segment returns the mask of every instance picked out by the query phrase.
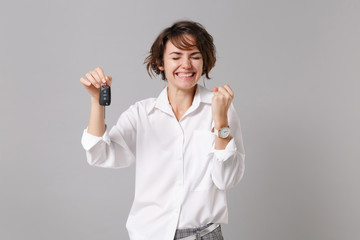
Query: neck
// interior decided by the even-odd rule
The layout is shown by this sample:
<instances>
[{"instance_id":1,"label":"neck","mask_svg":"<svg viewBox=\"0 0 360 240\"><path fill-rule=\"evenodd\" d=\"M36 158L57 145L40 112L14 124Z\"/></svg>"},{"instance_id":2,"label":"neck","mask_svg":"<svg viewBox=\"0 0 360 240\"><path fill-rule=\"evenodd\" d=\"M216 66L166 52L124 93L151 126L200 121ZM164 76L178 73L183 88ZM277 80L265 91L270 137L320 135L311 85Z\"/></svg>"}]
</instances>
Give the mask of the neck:
<instances>
[{"instance_id":1,"label":"neck","mask_svg":"<svg viewBox=\"0 0 360 240\"><path fill-rule=\"evenodd\" d=\"M167 94L168 92L168 99L173 111L177 118L179 120L185 112L189 109L192 104L193 100L196 90L197 85L196 84L193 88L184 90L185 89L179 89L175 88L170 85L168 85Z\"/></svg>"}]
</instances>

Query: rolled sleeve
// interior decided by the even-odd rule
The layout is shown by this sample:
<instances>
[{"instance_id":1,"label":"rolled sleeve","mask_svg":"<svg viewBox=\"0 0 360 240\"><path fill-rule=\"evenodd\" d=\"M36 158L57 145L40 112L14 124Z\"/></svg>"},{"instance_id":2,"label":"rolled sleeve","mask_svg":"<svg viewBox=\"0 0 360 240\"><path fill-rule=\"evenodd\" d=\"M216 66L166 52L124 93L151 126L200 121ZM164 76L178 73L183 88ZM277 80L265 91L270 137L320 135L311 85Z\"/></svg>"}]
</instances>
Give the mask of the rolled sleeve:
<instances>
[{"instance_id":1,"label":"rolled sleeve","mask_svg":"<svg viewBox=\"0 0 360 240\"><path fill-rule=\"evenodd\" d=\"M241 180L243 176L245 167L244 163L245 155L240 124L240 121L236 113L235 108L231 104L228 115L230 128L233 134L231 139L227 145L224 150L217 150L213 147L211 151L213 154L212 171L212 177L213 181L217 187L221 190L225 190L231 188L237 184Z\"/></svg>"},{"instance_id":2,"label":"rolled sleeve","mask_svg":"<svg viewBox=\"0 0 360 240\"><path fill-rule=\"evenodd\" d=\"M126 111L121 114L115 126L113 126L109 131L106 124L103 136L99 137L88 133L88 128L84 129L81 141L82 145L86 152L87 162L92 166L108 168L121 168L129 166L135 162L136 144L136 135L137 115L138 109L136 105L132 105Z\"/></svg>"},{"instance_id":3,"label":"rolled sleeve","mask_svg":"<svg viewBox=\"0 0 360 240\"><path fill-rule=\"evenodd\" d=\"M85 128L87 129L84 129L81 141L83 148L87 151L88 151L101 141L103 141L107 143L108 144L112 143L111 142L107 129L102 137L98 137L88 133L87 130L89 128Z\"/></svg>"},{"instance_id":4,"label":"rolled sleeve","mask_svg":"<svg viewBox=\"0 0 360 240\"><path fill-rule=\"evenodd\" d=\"M237 149L236 146L235 141L232 137L231 139L227 145L225 149L221 150L217 150L213 147L211 151L211 153L213 153L216 160L222 162L226 161L228 159L235 154Z\"/></svg>"}]
</instances>

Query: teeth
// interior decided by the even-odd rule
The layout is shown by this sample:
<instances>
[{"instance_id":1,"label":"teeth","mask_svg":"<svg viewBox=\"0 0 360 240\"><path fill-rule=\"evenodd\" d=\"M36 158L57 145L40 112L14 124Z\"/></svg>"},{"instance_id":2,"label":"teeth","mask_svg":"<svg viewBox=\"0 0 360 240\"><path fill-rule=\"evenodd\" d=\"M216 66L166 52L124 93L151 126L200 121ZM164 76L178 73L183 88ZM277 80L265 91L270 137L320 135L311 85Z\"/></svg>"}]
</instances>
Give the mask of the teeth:
<instances>
[{"instance_id":1,"label":"teeth","mask_svg":"<svg viewBox=\"0 0 360 240\"><path fill-rule=\"evenodd\" d=\"M178 74L179 77L189 77L193 75L193 73L189 73L191 74Z\"/></svg>"}]
</instances>

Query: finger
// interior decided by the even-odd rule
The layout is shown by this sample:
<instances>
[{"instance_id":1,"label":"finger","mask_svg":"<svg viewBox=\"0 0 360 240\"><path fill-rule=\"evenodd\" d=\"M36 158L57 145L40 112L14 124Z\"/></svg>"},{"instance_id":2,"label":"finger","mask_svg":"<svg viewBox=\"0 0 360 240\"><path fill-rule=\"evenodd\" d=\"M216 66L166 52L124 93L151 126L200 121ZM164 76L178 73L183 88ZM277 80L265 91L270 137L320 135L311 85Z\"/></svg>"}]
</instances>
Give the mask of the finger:
<instances>
[{"instance_id":1,"label":"finger","mask_svg":"<svg viewBox=\"0 0 360 240\"><path fill-rule=\"evenodd\" d=\"M220 93L225 97L229 98L230 100L232 98L230 94L226 89L227 88L221 87L219 87L219 93Z\"/></svg>"},{"instance_id":2,"label":"finger","mask_svg":"<svg viewBox=\"0 0 360 240\"><path fill-rule=\"evenodd\" d=\"M104 72L102 68L101 67L97 67L95 70L98 74L100 78L101 82L102 83L106 83Z\"/></svg>"},{"instance_id":3,"label":"finger","mask_svg":"<svg viewBox=\"0 0 360 240\"><path fill-rule=\"evenodd\" d=\"M213 87L213 92L217 92L218 90L218 88L217 87Z\"/></svg>"},{"instance_id":4,"label":"finger","mask_svg":"<svg viewBox=\"0 0 360 240\"><path fill-rule=\"evenodd\" d=\"M110 86L111 86L112 82L112 77L111 76L107 76L105 77L106 81L106 84Z\"/></svg>"},{"instance_id":5,"label":"finger","mask_svg":"<svg viewBox=\"0 0 360 240\"><path fill-rule=\"evenodd\" d=\"M100 86L102 82L102 80L96 70L94 70L90 72L93 77L98 83Z\"/></svg>"},{"instance_id":6,"label":"finger","mask_svg":"<svg viewBox=\"0 0 360 240\"><path fill-rule=\"evenodd\" d=\"M234 93L230 86L227 84L225 84L224 87L228 92L233 99L234 97Z\"/></svg>"},{"instance_id":7,"label":"finger","mask_svg":"<svg viewBox=\"0 0 360 240\"><path fill-rule=\"evenodd\" d=\"M92 84L93 85L97 88L101 87L100 86L99 84L90 73L87 73L86 76L86 80L90 81Z\"/></svg>"},{"instance_id":8,"label":"finger","mask_svg":"<svg viewBox=\"0 0 360 240\"><path fill-rule=\"evenodd\" d=\"M91 82L83 78L80 78L80 81L84 86L89 87L91 84Z\"/></svg>"}]
</instances>

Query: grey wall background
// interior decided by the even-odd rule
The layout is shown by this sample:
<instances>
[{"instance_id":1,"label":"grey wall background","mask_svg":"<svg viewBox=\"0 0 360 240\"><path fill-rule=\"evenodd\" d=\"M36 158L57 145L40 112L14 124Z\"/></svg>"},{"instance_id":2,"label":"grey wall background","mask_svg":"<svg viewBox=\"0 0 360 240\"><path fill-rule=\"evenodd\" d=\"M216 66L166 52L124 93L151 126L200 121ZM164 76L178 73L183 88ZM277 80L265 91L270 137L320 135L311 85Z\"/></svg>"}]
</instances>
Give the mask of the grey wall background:
<instances>
[{"instance_id":1,"label":"grey wall background","mask_svg":"<svg viewBox=\"0 0 360 240\"><path fill-rule=\"evenodd\" d=\"M205 1L159 1L0 1L0 70L1 74L0 101L1 105L0 131L0 239L20 240L25 239L128 239L125 224L133 198L134 178L134 167L118 170L94 168L87 165L80 139L89 117L89 96L78 79L94 67L102 66L106 73L113 76L113 102L107 111L107 124L113 125L121 113L136 101L149 97L156 97L165 85L158 79L149 79L142 63L154 39L162 29L181 19L189 19L201 22L214 37L218 52L218 60L207 87L230 84L236 93L234 103L241 118L246 152L246 173L242 182L228 193L231 212L228 226L223 226L225 239L268 240L288 240L319 239L351 240L360 238L359 144L360 130L359 96L360 30L360 2L353 0L317 0L291 1L281 0Z\"/></svg>"}]
</instances>

